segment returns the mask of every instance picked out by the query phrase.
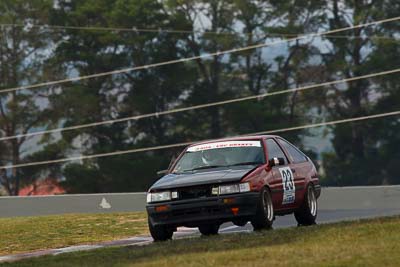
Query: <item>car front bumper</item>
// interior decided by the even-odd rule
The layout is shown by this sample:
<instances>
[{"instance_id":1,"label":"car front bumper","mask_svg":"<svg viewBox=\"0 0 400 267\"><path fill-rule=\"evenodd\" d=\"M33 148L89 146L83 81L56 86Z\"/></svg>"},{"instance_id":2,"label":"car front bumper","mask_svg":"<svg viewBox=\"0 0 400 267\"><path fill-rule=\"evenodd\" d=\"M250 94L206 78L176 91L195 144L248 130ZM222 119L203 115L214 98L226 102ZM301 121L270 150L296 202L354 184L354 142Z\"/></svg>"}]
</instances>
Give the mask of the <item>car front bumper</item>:
<instances>
[{"instance_id":1,"label":"car front bumper","mask_svg":"<svg viewBox=\"0 0 400 267\"><path fill-rule=\"evenodd\" d=\"M197 199L172 201L148 204L146 207L150 222L155 226L160 225L167 225L173 227L185 226L192 227L207 223L220 223L243 219L248 219L255 215L256 210L259 197L259 192L249 192L247 193L234 194L215 197L210 197Z\"/></svg>"}]
</instances>

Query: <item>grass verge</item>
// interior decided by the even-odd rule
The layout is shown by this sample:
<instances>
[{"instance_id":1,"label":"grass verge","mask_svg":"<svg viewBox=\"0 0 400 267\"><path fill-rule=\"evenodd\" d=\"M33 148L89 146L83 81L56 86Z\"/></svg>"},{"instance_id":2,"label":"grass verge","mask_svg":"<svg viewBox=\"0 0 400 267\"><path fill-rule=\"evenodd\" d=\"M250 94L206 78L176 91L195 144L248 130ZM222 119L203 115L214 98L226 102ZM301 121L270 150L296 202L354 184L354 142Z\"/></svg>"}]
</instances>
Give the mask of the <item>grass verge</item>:
<instances>
[{"instance_id":1,"label":"grass verge","mask_svg":"<svg viewBox=\"0 0 400 267\"><path fill-rule=\"evenodd\" d=\"M82 244L89 244L102 241L106 241L130 237L141 234L147 234L147 218L144 212L137 212L133 213L92 214L75 214L50 216L28 217L4 218L0 218L0 255L13 254L51 248L56 248Z\"/></svg>"},{"instance_id":2,"label":"grass verge","mask_svg":"<svg viewBox=\"0 0 400 267\"><path fill-rule=\"evenodd\" d=\"M393 217L320 225L308 227L290 228L246 234L231 234L205 238L196 238L176 240L139 247L110 248L53 256L49 256L12 263L7 266L148 266L292 266L397 266L400 262L400 216Z\"/></svg>"}]
</instances>

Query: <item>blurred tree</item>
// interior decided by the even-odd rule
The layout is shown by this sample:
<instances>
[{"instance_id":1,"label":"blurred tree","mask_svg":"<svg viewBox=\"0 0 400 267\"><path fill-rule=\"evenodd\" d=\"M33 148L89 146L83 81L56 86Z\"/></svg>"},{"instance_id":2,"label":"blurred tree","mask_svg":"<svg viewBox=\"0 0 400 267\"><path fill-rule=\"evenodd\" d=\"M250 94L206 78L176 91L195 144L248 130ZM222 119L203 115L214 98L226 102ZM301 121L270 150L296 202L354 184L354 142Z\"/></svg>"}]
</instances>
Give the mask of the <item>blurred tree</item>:
<instances>
[{"instance_id":1,"label":"blurred tree","mask_svg":"<svg viewBox=\"0 0 400 267\"><path fill-rule=\"evenodd\" d=\"M186 25L190 25L193 33L185 35L185 57L199 56L210 53L232 49L238 45L234 30L233 0L213 1L188 0L180 1L172 0L168 2L168 10L175 16L184 20ZM190 67L196 67L196 75L192 81L192 90L188 91L187 105L193 105L219 101L225 97L231 95L231 85L223 79L228 70L229 65L226 59L231 55L215 55L205 58L196 60L188 65ZM193 128L187 132L188 136L195 139L217 138L225 135L227 126L223 119L223 111L219 106L215 106L202 110L198 110L194 118L192 114L180 116L185 120L193 120L195 117L196 123L191 125Z\"/></svg>"},{"instance_id":2,"label":"blurred tree","mask_svg":"<svg viewBox=\"0 0 400 267\"><path fill-rule=\"evenodd\" d=\"M326 154L323 161L326 172L326 178L325 183L329 185L362 185L387 183L396 179L390 170L394 163L399 161L399 153L393 150L389 153L387 145L396 143L399 139L392 131L399 127L398 120L391 118L373 121L334 126L332 128L334 153ZM332 79L349 78L375 72L396 68L398 60L399 42L392 39L381 39L373 37L385 35L389 38L398 33L398 28L393 27L393 22L372 27L359 28L346 32L347 39L340 38L330 39L330 51L323 54L324 60ZM391 75L376 79L364 79L332 87L331 90L326 91L326 99L325 106L330 117L334 119L363 116L372 113L387 112L399 107L400 99L398 93L398 75ZM326 8L331 15L329 23L331 29L345 27L377 20L389 17L397 1L341 1L335 0Z\"/></svg>"},{"instance_id":3,"label":"blurred tree","mask_svg":"<svg viewBox=\"0 0 400 267\"><path fill-rule=\"evenodd\" d=\"M313 40L303 40L290 42L247 51L233 55L231 65L235 66L234 71L240 79L236 79L237 95L259 94L297 87L313 82L318 82L324 79L320 61L313 59L320 54L318 48L314 45ZM239 25L243 25L241 43L242 47L266 42L271 43L294 37L299 33L315 32L323 18L320 13L324 3L320 1L246 1L236 0L236 21ZM314 100L310 98L311 94L295 92L291 94L284 94L266 98L261 98L257 101L248 101L226 107L230 127L243 133L277 129L309 122L311 107ZM306 134L306 131L299 131L295 133L288 133L284 135L293 142L300 144L302 135Z\"/></svg>"},{"instance_id":4,"label":"blurred tree","mask_svg":"<svg viewBox=\"0 0 400 267\"><path fill-rule=\"evenodd\" d=\"M13 0L5 0L0 2L0 24L18 24L14 27L6 26L0 27L0 89L11 88L45 81L49 76L49 72L44 62L52 53L52 39L45 29L30 26L30 24L42 24L47 23L49 12L52 7L52 0L35 0L31 1ZM0 94L0 135L4 137L27 133L31 130L40 127L46 126L46 119L51 115L47 107L47 89L39 88L35 90L23 90ZM23 163L26 156L23 150L33 145L36 141L31 138L23 137L19 138L0 141L0 164L3 165ZM2 170L0 174L0 184L3 185L9 195L18 195L20 186L26 176L24 169L13 168L9 171Z\"/></svg>"},{"instance_id":5,"label":"blurred tree","mask_svg":"<svg viewBox=\"0 0 400 267\"><path fill-rule=\"evenodd\" d=\"M51 106L59 111L56 123L63 121L65 126L162 111L180 104L182 96L192 76L182 63L169 66L99 78L63 85L62 90L51 98ZM124 68L130 66L138 66L165 61L181 57L181 49L179 45L180 37L160 32L149 33L133 32L82 31L68 30L63 33L64 42L57 47L55 61L63 68L62 73L83 75ZM142 190L154 181L155 170L167 164L174 151L161 151L156 154L152 152L148 153L87 161L65 167L64 172L66 179L64 184L70 192L105 192ZM60 1L59 6L54 15L54 24L69 25L85 25L111 27L115 26L122 27L152 28L167 27L174 22L172 17L168 17L161 4L153 1L125 0L112 1L106 0L99 1ZM107 152L137 147L165 144L178 141L177 136L170 134L174 124L173 117L164 116L160 118L157 117L84 129L63 134L63 139L67 141L74 152L86 154Z\"/></svg>"}]
</instances>

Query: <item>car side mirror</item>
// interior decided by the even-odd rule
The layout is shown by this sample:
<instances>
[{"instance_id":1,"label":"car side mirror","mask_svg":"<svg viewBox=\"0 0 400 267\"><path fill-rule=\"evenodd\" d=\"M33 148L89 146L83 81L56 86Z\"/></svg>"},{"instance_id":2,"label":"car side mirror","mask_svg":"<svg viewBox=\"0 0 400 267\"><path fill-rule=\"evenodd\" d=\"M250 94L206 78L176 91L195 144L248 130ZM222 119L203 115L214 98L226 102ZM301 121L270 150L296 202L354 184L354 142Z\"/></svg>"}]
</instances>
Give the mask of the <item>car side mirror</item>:
<instances>
[{"instance_id":1,"label":"car side mirror","mask_svg":"<svg viewBox=\"0 0 400 267\"><path fill-rule=\"evenodd\" d=\"M284 158L279 158L275 157L269 160L269 166L274 167L272 166L277 166L284 165L285 163Z\"/></svg>"},{"instance_id":2,"label":"car side mirror","mask_svg":"<svg viewBox=\"0 0 400 267\"><path fill-rule=\"evenodd\" d=\"M157 171L157 175L159 179L160 178L168 173L168 170L160 170L162 171Z\"/></svg>"}]
</instances>

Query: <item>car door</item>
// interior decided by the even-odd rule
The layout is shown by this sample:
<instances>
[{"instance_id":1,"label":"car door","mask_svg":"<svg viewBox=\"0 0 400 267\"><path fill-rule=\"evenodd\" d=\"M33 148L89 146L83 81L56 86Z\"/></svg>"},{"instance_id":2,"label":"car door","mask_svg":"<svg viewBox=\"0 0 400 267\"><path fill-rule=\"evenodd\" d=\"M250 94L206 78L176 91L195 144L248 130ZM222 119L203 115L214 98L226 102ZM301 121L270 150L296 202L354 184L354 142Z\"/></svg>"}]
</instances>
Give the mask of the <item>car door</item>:
<instances>
[{"instance_id":1,"label":"car door","mask_svg":"<svg viewBox=\"0 0 400 267\"><path fill-rule=\"evenodd\" d=\"M287 170L289 161L287 157L281 148L276 141L272 138L266 139L267 153L268 161L274 158L283 158L284 160L283 165L279 165L271 167L272 176L272 180L269 185L270 185L272 196L272 198L275 209L280 209L285 207L284 195L285 190L284 186L289 186L288 182L290 177L286 176L286 172L283 171ZM282 177L282 172L284 175Z\"/></svg>"},{"instance_id":2,"label":"car door","mask_svg":"<svg viewBox=\"0 0 400 267\"><path fill-rule=\"evenodd\" d=\"M303 200L305 186L306 186L306 171L308 164L308 158L293 145L288 142L284 139L278 138L278 142L285 151L289 159L290 163L289 165L293 174L294 178L295 190L295 207L301 204Z\"/></svg>"}]
</instances>

